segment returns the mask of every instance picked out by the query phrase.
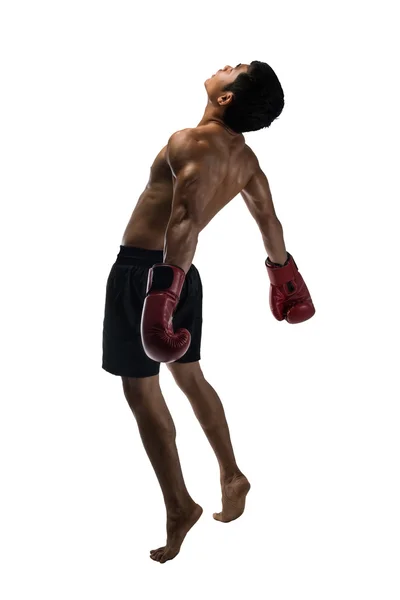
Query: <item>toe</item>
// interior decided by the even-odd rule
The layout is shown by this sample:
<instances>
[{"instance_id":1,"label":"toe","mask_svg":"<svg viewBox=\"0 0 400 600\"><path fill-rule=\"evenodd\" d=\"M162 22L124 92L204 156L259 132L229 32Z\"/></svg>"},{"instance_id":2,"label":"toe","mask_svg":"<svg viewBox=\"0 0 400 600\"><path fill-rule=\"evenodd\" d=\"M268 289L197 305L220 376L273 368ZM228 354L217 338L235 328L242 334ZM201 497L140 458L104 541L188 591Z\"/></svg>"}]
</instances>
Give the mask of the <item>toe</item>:
<instances>
[{"instance_id":1,"label":"toe","mask_svg":"<svg viewBox=\"0 0 400 600\"><path fill-rule=\"evenodd\" d=\"M213 516L215 520L220 521L221 521L221 513L213 513Z\"/></svg>"},{"instance_id":2,"label":"toe","mask_svg":"<svg viewBox=\"0 0 400 600\"><path fill-rule=\"evenodd\" d=\"M159 549L151 551L150 556L150 558L154 560L155 561L159 561L160 557L160 556L162 553L163 548L159 548Z\"/></svg>"}]
</instances>

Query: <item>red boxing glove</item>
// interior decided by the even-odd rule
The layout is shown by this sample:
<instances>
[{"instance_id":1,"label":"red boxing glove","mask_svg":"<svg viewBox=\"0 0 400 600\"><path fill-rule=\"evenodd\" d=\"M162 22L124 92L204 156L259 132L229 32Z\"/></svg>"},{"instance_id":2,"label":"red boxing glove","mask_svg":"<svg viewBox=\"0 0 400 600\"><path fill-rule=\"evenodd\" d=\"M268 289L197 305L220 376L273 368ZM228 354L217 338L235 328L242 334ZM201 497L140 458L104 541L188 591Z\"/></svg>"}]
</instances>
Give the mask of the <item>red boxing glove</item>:
<instances>
[{"instance_id":1,"label":"red boxing glove","mask_svg":"<svg viewBox=\"0 0 400 600\"><path fill-rule=\"evenodd\" d=\"M181 268L163 263L156 264L149 270L146 294L141 321L141 333L142 343L146 354L154 361L168 363L176 361L184 355L190 346L191 334L185 329L179 329L175 334L172 325L172 318L178 304L185 278L185 273Z\"/></svg>"},{"instance_id":2,"label":"red boxing glove","mask_svg":"<svg viewBox=\"0 0 400 600\"><path fill-rule=\"evenodd\" d=\"M286 319L288 323L295 324L303 322L311 318L315 313L315 309L308 289L302 277L292 256L288 252L288 258L283 266L273 263L267 257L266 265L271 284L270 289L270 308L275 318L280 321Z\"/></svg>"}]
</instances>

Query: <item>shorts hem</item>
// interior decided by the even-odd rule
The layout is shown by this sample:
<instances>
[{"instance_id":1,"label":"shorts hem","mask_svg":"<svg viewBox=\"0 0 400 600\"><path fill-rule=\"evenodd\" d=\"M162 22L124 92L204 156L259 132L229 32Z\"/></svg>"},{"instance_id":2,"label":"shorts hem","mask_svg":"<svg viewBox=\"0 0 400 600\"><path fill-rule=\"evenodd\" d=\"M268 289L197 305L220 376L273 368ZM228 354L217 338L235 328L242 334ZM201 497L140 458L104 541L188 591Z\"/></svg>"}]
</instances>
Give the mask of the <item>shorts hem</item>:
<instances>
[{"instance_id":1,"label":"shorts hem","mask_svg":"<svg viewBox=\"0 0 400 600\"><path fill-rule=\"evenodd\" d=\"M200 361L201 358L200 355L198 355L194 357L188 358L187 359L185 355L181 358L176 361L173 362L182 363L189 363L196 362Z\"/></svg>"},{"instance_id":2,"label":"shorts hem","mask_svg":"<svg viewBox=\"0 0 400 600\"><path fill-rule=\"evenodd\" d=\"M159 374L159 369L154 372L148 373L150 372L146 372L141 374L129 372L130 373L124 372L123 372L119 369L111 368L103 364L102 367L103 370L115 376L123 377L136 378L142 378L151 377Z\"/></svg>"}]
</instances>

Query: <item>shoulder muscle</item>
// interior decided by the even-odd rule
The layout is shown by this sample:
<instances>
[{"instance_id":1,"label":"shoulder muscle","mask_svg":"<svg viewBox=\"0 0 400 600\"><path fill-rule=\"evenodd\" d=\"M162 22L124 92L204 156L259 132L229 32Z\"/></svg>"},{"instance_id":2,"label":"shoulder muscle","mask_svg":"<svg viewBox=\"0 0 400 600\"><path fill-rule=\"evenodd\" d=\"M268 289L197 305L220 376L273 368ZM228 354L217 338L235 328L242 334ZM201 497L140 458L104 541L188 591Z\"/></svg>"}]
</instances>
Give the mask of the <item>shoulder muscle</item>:
<instances>
[{"instance_id":1,"label":"shoulder muscle","mask_svg":"<svg viewBox=\"0 0 400 600\"><path fill-rule=\"evenodd\" d=\"M200 174L204 165L204 161L207 155L207 149L206 145L203 141L199 141L190 129L186 129L175 133L169 138L167 149L167 160L172 172L175 177L190 178L188 179L197 178Z\"/></svg>"}]
</instances>

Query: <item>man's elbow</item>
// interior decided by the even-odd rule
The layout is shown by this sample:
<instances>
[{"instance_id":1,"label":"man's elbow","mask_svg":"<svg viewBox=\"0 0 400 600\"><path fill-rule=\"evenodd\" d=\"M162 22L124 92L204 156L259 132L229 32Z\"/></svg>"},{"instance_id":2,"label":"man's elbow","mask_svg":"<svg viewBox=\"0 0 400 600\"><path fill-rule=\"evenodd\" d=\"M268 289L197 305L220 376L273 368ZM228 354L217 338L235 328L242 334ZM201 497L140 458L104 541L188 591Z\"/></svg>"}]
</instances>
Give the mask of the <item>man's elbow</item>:
<instances>
[{"instance_id":1,"label":"man's elbow","mask_svg":"<svg viewBox=\"0 0 400 600\"><path fill-rule=\"evenodd\" d=\"M170 223L174 225L183 224L194 229L200 228L202 197L197 183L190 181L186 183L180 183L179 188L176 188L172 204Z\"/></svg>"},{"instance_id":2,"label":"man's elbow","mask_svg":"<svg viewBox=\"0 0 400 600\"><path fill-rule=\"evenodd\" d=\"M193 205L193 203L186 202L184 203L175 204L171 213L169 223L174 225L178 224L185 223L189 226L195 227L199 226L200 218L200 214Z\"/></svg>"},{"instance_id":3,"label":"man's elbow","mask_svg":"<svg viewBox=\"0 0 400 600\"><path fill-rule=\"evenodd\" d=\"M282 226L275 212L271 213L258 214L256 221L261 232L266 232L270 229L274 229L277 227Z\"/></svg>"},{"instance_id":4,"label":"man's elbow","mask_svg":"<svg viewBox=\"0 0 400 600\"><path fill-rule=\"evenodd\" d=\"M200 231L200 225L198 220L193 218L193 216L187 212L181 211L172 215L168 224L167 231L167 235L172 235L177 236L181 238L188 238L197 239Z\"/></svg>"}]
</instances>

